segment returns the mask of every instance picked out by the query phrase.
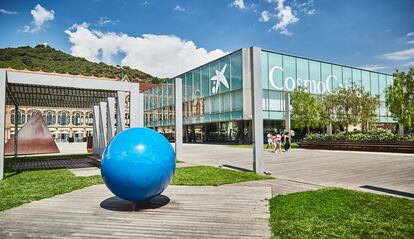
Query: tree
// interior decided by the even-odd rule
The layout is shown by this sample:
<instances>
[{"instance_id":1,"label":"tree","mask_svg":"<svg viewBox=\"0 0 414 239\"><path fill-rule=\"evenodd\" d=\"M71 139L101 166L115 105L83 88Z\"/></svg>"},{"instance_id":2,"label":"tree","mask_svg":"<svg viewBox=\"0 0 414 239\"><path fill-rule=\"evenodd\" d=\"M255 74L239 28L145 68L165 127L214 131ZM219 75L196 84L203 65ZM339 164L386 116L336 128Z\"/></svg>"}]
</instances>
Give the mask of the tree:
<instances>
[{"instance_id":1,"label":"tree","mask_svg":"<svg viewBox=\"0 0 414 239\"><path fill-rule=\"evenodd\" d=\"M361 92L361 88L353 84L349 87L337 88L337 98L336 102L337 104L335 108L335 113L338 123L344 127L347 132L349 125L359 123L359 116L361 105L360 98Z\"/></svg>"},{"instance_id":2,"label":"tree","mask_svg":"<svg viewBox=\"0 0 414 239\"><path fill-rule=\"evenodd\" d=\"M351 85L350 87L340 88L336 89L336 92L332 94L322 96L320 111L321 125L322 126L337 124L342 125L348 132L348 126L351 124L361 123L363 130L367 131L371 122L373 122L376 115L375 112L379 104L378 97L371 96L369 92L364 91L364 89L355 85Z\"/></svg>"},{"instance_id":3,"label":"tree","mask_svg":"<svg viewBox=\"0 0 414 239\"><path fill-rule=\"evenodd\" d=\"M414 127L414 82L413 78L414 74L414 68L410 67L408 74L397 70L393 75L394 79L393 84L387 87L386 92L386 104L391 114L402 126L410 128Z\"/></svg>"},{"instance_id":4,"label":"tree","mask_svg":"<svg viewBox=\"0 0 414 239\"><path fill-rule=\"evenodd\" d=\"M336 93L332 93L334 94L323 95L320 102L320 123L321 127L325 127L329 125L332 130L332 126L335 122L335 111L336 107L338 104L338 97ZM330 133L332 132L327 132Z\"/></svg>"},{"instance_id":5,"label":"tree","mask_svg":"<svg viewBox=\"0 0 414 239\"><path fill-rule=\"evenodd\" d=\"M361 88L359 100L360 109L359 116L359 121L361 124L362 128L364 132L368 132L370 124L373 122L376 116L375 112L379 104L379 100L378 97L372 97L369 92L364 91L364 90L365 89Z\"/></svg>"},{"instance_id":6,"label":"tree","mask_svg":"<svg viewBox=\"0 0 414 239\"><path fill-rule=\"evenodd\" d=\"M318 127L320 114L318 99L310 94L309 92L305 92L303 88L299 87L298 89L291 93L292 117L292 122L294 127L301 129L307 128L307 132L309 135L311 127Z\"/></svg>"},{"instance_id":7,"label":"tree","mask_svg":"<svg viewBox=\"0 0 414 239\"><path fill-rule=\"evenodd\" d=\"M158 78L141 71L124 66L122 71L117 67L103 63L90 62L83 58L73 56L45 45L38 45L33 48L29 46L24 47L0 49L0 68L11 68L21 70L25 69L35 71L53 72L65 74L65 73L80 74L87 76L93 75L99 77L115 78L117 77L121 78L121 74L127 74L130 81L135 82L149 81L158 83L164 81L165 79Z\"/></svg>"}]
</instances>

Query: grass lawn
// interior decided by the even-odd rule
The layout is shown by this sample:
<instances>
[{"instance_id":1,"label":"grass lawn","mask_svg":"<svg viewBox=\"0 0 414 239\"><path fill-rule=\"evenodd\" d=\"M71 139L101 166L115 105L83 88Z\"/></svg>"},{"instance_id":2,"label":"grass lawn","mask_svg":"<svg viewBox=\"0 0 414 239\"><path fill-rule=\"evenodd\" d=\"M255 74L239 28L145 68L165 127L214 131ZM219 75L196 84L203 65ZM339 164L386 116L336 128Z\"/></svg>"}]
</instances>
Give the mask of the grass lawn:
<instances>
[{"instance_id":1,"label":"grass lawn","mask_svg":"<svg viewBox=\"0 0 414 239\"><path fill-rule=\"evenodd\" d=\"M103 183L100 175L87 177L77 177L67 169L52 169L50 170L37 170L18 172L6 172L4 179L0 181L0 211L15 207L25 203L42 199L69 192L86 187ZM172 184L177 185L213 185L213 186L253 180L268 179L272 177L258 175L254 173L246 172L248 173L206 166L199 166L195 167L189 167L177 168L175 174Z\"/></svg>"},{"instance_id":2,"label":"grass lawn","mask_svg":"<svg viewBox=\"0 0 414 239\"><path fill-rule=\"evenodd\" d=\"M260 175L253 172L241 172L228 169L224 169L215 167L207 166L193 166L191 167L187 167L177 168L172 184L175 185L205 186L216 186L225 184L229 184L247 181L260 180L267 179L271 179L274 177Z\"/></svg>"},{"instance_id":3,"label":"grass lawn","mask_svg":"<svg viewBox=\"0 0 414 239\"><path fill-rule=\"evenodd\" d=\"M101 176L81 177L77 177L67 169L54 169L52 170L38 170L19 172L6 172L5 177L0 183L0 211L33 201L43 199L89 186L102 183Z\"/></svg>"},{"instance_id":4,"label":"grass lawn","mask_svg":"<svg viewBox=\"0 0 414 239\"><path fill-rule=\"evenodd\" d=\"M252 144L248 144L242 145L242 144L240 145L229 145L229 147L238 148L253 148L253 145ZM291 143L291 149L295 149L300 147L299 146L297 143ZM267 146L267 145L266 143L264 146L265 150ZM283 147L282 148L283 150Z\"/></svg>"},{"instance_id":5,"label":"grass lawn","mask_svg":"<svg viewBox=\"0 0 414 239\"><path fill-rule=\"evenodd\" d=\"M412 200L374 194L334 188L317 190L273 197L270 201L270 207L271 217L270 222L272 233L272 238L414 238L414 201Z\"/></svg>"}]
</instances>

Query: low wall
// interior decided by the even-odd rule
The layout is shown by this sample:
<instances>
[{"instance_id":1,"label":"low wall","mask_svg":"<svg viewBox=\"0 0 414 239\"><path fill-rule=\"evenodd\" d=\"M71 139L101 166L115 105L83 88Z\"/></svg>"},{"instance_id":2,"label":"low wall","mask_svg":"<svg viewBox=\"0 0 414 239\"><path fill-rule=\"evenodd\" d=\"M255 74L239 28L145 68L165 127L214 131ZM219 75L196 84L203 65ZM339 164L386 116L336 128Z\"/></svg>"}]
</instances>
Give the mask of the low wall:
<instances>
[{"instance_id":1,"label":"low wall","mask_svg":"<svg viewBox=\"0 0 414 239\"><path fill-rule=\"evenodd\" d=\"M399 144L393 143L369 142L357 142L335 141L303 141L299 143L300 148L311 149L316 149L339 150L361 151L380 152L385 152L406 153L414 153L414 143L403 143Z\"/></svg>"}]
</instances>

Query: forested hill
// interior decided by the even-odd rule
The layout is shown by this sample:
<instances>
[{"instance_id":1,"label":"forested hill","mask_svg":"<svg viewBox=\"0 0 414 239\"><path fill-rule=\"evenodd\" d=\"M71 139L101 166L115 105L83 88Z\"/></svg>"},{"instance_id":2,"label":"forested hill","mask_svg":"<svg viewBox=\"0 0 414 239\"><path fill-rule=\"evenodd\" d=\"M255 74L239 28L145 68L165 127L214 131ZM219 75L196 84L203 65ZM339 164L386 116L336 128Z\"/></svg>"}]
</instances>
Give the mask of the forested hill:
<instances>
[{"instance_id":1,"label":"forested hill","mask_svg":"<svg viewBox=\"0 0 414 239\"><path fill-rule=\"evenodd\" d=\"M26 46L15 48L8 48L0 49L0 68L9 68L20 70L25 70L23 69L34 71L53 72L65 74L67 73L75 75L79 75L112 78L120 78L125 74L127 74L129 81L134 82L143 81L157 83L163 80L162 79L152 76L144 72L125 66L121 69L117 67L103 63L99 63L91 62L83 58L77 57L71 55L47 46L39 45L35 47Z\"/></svg>"}]
</instances>

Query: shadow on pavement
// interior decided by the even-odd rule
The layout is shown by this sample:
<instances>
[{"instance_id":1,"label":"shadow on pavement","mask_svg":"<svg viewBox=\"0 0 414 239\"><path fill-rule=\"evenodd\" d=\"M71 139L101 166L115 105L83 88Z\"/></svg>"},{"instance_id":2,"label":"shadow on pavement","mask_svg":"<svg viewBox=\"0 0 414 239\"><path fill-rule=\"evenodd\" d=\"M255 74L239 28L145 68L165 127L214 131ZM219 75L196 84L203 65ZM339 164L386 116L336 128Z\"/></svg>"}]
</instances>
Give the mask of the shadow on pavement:
<instances>
[{"instance_id":1,"label":"shadow on pavement","mask_svg":"<svg viewBox=\"0 0 414 239\"><path fill-rule=\"evenodd\" d=\"M142 202L136 203L134 206L133 202L122 199L116 196L115 196L108 198L101 202L100 206L106 210L117 211L131 212L132 211L139 211L143 210L160 208L166 205L170 202L170 198L164 195L160 195L151 199L147 202Z\"/></svg>"},{"instance_id":2,"label":"shadow on pavement","mask_svg":"<svg viewBox=\"0 0 414 239\"><path fill-rule=\"evenodd\" d=\"M414 198L414 194L412 193L400 191L391 189L385 188L369 185L364 185L359 187L362 188L377 191L383 192L396 195L412 198Z\"/></svg>"}]
</instances>

